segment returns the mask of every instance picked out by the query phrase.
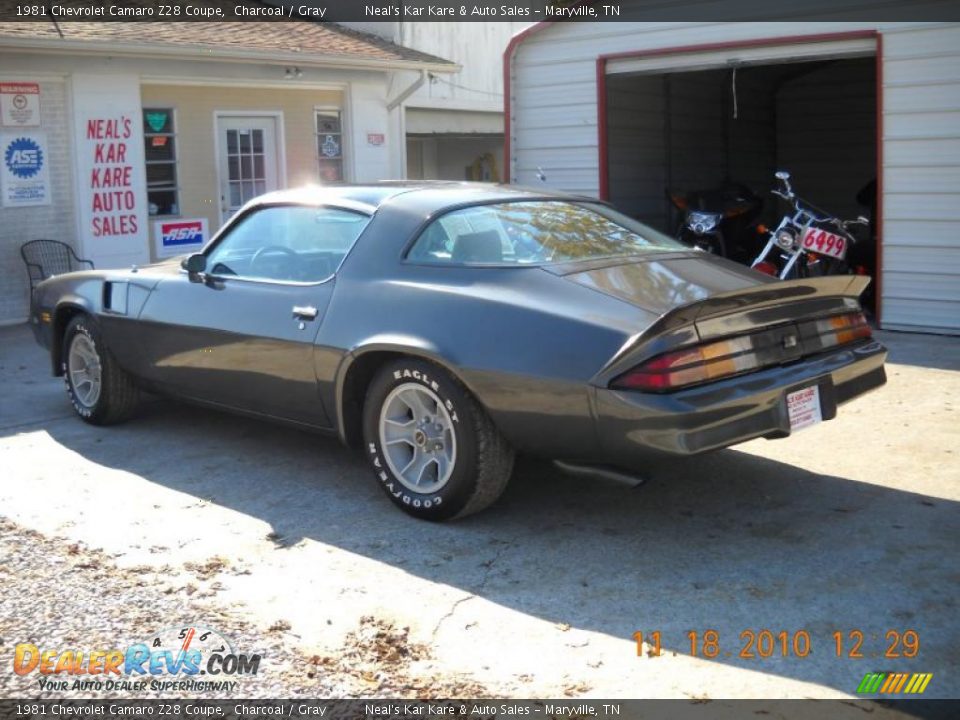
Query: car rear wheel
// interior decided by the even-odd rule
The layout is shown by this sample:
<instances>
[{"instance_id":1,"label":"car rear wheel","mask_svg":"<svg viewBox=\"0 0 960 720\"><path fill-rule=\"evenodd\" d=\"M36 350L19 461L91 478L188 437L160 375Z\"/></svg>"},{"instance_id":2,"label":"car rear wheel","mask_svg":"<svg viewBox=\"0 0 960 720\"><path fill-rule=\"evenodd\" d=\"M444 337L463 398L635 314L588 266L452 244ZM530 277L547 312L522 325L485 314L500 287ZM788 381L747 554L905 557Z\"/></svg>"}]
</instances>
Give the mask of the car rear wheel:
<instances>
[{"instance_id":1,"label":"car rear wheel","mask_svg":"<svg viewBox=\"0 0 960 720\"><path fill-rule=\"evenodd\" d=\"M139 401L139 392L131 377L118 364L103 341L99 328L90 316L81 315L74 318L67 327L63 339L63 370L68 395L77 414L86 422L97 425L106 425L122 421L132 413Z\"/></svg>"},{"instance_id":2,"label":"car rear wheel","mask_svg":"<svg viewBox=\"0 0 960 720\"><path fill-rule=\"evenodd\" d=\"M364 434L366 453L380 484L394 503L413 517L436 521L465 516L480 511L494 502L505 489L513 467L513 451L483 409L462 385L441 368L421 360L407 359L388 364L378 373L369 387L364 405Z\"/></svg>"}]
</instances>

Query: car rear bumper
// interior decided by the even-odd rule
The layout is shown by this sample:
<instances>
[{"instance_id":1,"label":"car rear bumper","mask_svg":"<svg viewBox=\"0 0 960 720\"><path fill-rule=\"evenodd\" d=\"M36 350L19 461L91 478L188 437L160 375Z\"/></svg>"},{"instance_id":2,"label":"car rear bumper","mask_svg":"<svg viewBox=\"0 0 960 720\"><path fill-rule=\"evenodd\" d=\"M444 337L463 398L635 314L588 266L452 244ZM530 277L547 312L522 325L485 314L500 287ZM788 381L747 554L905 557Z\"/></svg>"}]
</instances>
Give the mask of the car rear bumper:
<instances>
[{"instance_id":1,"label":"car rear bumper","mask_svg":"<svg viewBox=\"0 0 960 720\"><path fill-rule=\"evenodd\" d=\"M823 420L835 418L838 405L884 384L886 380L884 367L887 351L879 342L869 341L810 357L789 365L776 367L711 384L667 394L657 394L599 389L595 396L601 447L607 463L629 467L651 450L677 455L688 455L725 447L759 437L777 438L789 436L791 432L785 397L789 392L814 385L819 387Z\"/></svg>"}]
</instances>

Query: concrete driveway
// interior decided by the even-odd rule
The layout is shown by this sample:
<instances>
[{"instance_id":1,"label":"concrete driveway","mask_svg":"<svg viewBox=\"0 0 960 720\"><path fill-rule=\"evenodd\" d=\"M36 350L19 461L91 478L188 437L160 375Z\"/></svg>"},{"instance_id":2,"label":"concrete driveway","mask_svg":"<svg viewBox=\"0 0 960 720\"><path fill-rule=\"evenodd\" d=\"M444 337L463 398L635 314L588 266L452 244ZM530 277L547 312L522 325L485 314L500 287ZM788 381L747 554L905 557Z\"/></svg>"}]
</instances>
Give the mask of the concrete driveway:
<instances>
[{"instance_id":1,"label":"concrete driveway","mask_svg":"<svg viewBox=\"0 0 960 720\"><path fill-rule=\"evenodd\" d=\"M840 409L839 418L782 441L754 441L724 452L649 468L651 480L639 488L569 477L540 462L521 461L504 498L486 513L450 524L432 525L410 520L390 505L361 461L333 440L155 399L126 425L94 428L74 419L60 380L49 377L47 359L24 327L0 329L0 513L23 528L103 550L120 568L147 566L174 573L188 564L212 561L217 603L263 631L281 629L284 647L305 657L333 657L348 651L369 618L409 629L409 641L429 648L431 672L468 678L497 696L679 697L851 697L867 671L934 672L926 697L960 697L960 406L960 339L880 333L891 349L888 386ZM748 635L765 630L788 633L789 656L783 658L779 638L772 657L739 657ZM910 629L920 636L918 657L882 657L895 636ZM634 632L661 633L662 655L638 657ZM809 633L811 652L804 658L794 656L792 638L801 629ZM717 656L706 659L702 645L707 629L719 633ZM850 658L853 631L863 632L861 658ZM692 657L689 631L697 632L698 657ZM834 633L840 631L843 644L838 658Z\"/></svg>"}]
</instances>

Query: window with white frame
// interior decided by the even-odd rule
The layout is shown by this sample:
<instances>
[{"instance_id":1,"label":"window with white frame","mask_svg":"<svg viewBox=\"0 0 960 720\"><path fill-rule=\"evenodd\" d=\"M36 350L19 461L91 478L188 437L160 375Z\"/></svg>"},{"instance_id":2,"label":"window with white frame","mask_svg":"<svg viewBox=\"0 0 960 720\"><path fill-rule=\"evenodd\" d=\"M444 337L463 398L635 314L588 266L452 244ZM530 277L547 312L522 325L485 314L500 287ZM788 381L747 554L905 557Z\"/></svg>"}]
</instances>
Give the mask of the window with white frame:
<instances>
[{"instance_id":1,"label":"window with white frame","mask_svg":"<svg viewBox=\"0 0 960 720\"><path fill-rule=\"evenodd\" d=\"M174 122L174 112L172 108L143 108L143 115L148 205L150 216L179 216L178 179L176 152L176 138Z\"/></svg>"},{"instance_id":2,"label":"window with white frame","mask_svg":"<svg viewBox=\"0 0 960 720\"><path fill-rule=\"evenodd\" d=\"M338 109L325 109L317 108L315 112L315 124L318 170L318 177L321 182L338 182L344 179L343 169L342 122L342 112Z\"/></svg>"}]
</instances>

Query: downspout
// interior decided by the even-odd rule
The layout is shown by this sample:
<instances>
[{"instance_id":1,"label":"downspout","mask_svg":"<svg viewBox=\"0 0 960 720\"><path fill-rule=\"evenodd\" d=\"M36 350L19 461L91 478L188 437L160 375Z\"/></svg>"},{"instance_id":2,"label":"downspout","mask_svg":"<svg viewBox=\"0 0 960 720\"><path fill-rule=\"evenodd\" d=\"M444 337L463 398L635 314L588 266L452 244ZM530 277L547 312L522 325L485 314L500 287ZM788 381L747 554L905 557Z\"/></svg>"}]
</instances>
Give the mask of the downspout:
<instances>
[{"instance_id":1,"label":"downspout","mask_svg":"<svg viewBox=\"0 0 960 720\"><path fill-rule=\"evenodd\" d=\"M418 79L415 81L387 104L387 110L392 112L395 109L420 88L426 82L427 76L427 71L421 69Z\"/></svg>"}]
</instances>

